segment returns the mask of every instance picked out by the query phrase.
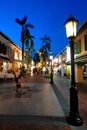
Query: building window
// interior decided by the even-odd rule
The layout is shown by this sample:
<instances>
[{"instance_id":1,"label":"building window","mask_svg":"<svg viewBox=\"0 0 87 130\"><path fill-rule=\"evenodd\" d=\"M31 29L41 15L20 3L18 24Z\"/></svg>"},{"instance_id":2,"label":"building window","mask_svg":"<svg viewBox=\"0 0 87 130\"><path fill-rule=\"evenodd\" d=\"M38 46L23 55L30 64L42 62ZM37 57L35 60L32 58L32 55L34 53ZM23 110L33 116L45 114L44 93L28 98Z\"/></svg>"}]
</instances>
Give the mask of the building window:
<instances>
[{"instance_id":1,"label":"building window","mask_svg":"<svg viewBox=\"0 0 87 130\"><path fill-rule=\"evenodd\" d=\"M0 40L0 53L4 54L5 56L7 51L6 48L6 47L3 42L2 44Z\"/></svg>"},{"instance_id":2,"label":"building window","mask_svg":"<svg viewBox=\"0 0 87 130\"><path fill-rule=\"evenodd\" d=\"M81 40L79 40L75 43L74 44L74 54L78 54L81 53Z\"/></svg>"},{"instance_id":3,"label":"building window","mask_svg":"<svg viewBox=\"0 0 87 130\"><path fill-rule=\"evenodd\" d=\"M84 37L84 41L85 47L85 51L87 51L87 33Z\"/></svg>"}]
</instances>

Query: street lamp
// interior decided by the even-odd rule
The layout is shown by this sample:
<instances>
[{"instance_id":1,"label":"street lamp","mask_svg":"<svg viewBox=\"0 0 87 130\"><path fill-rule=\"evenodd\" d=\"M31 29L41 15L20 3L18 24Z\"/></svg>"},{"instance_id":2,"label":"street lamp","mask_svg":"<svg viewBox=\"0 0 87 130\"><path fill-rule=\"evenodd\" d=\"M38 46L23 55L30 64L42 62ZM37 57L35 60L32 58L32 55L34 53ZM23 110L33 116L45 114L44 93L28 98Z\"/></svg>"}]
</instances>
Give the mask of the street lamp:
<instances>
[{"instance_id":1,"label":"street lamp","mask_svg":"<svg viewBox=\"0 0 87 130\"><path fill-rule=\"evenodd\" d=\"M53 81L53 76L52 63L53 56L52 52L50 52L50 56L51 66L51 80L50 82L52 85Z\"/></svg>"},{"instance_id":2,"label":"street lamp","mask_svg":"<svg viewBox=\"0 0 87 130\"><path fill-rule=\"evenodd\" d=\"M71 81L70 96L70 112L68 117L67 118L67 122L72 125L77 126L81 126L83 123L78 111L78 95L77 88L75 84L75 74L74 59L74 41L73 41L76 36L76 26L78 22L79 21L74 18L75 17L69 16L65 23L64 24L64 25L66 29L66 33L67 37L70 41L70 45L71 57Z\"/></svg>"}]
</instances>

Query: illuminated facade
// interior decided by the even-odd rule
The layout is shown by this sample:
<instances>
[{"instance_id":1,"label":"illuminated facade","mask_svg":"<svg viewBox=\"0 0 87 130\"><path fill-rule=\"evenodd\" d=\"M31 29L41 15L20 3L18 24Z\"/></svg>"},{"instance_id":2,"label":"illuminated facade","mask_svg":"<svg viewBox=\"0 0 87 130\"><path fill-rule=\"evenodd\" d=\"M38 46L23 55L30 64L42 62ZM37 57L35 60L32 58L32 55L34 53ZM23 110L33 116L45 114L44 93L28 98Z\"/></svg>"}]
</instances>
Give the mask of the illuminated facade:
<instances>
[{"instance_id":1,"label":"illuminated facade","mask_svg":"<svg viewBox=\"0 0 87 130\"><path fill-rule=\"evenodd\" d=\"M76 78L76 82L84 82L85 79L87 79L87 18L78 29L77 31L77 35L74 41L75 42L74 46L75 60L75 70Z\"/></svg>"},{"instance_id":2,"label":"illuminated facade","mask_svg":"<svg viewBox=\"0 0 87 130\"><path fill-rule=\"evenodd\" d=\"M0 31L0 71L12 71L17 68L21 68L20 67L22 63L22 52L21 48L20 48L12 41L3 33Z\"/></svg>"}]
</instances>

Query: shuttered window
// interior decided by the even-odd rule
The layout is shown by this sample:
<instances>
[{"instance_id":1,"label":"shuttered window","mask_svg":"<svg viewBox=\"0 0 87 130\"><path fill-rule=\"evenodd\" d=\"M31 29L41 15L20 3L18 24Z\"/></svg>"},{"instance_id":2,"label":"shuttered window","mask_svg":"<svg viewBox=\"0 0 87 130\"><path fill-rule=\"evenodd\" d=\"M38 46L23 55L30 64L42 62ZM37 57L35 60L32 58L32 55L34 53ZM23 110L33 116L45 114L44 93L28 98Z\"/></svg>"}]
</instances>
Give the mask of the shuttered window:
<instances>
[{"instance_id":1,"label":"shuttered window","mask_svg":"<svg viewBox=\"0 0 87 130\"><path fill-rule=\"evenodd\" d=\"M74 44L74 54L78 54L81 53L81 40L79 40L75 43Z\"/></svg>"},{"instance_id":2,"label":"shuttered window","mask_svg":"<svg viewBox=\"0 0 87 130\"><path fill-rule=\"evenodd\" d=\"M85 49L87 52L87 33L84 37L84 39Z\"/></svg>"}]
</instances>

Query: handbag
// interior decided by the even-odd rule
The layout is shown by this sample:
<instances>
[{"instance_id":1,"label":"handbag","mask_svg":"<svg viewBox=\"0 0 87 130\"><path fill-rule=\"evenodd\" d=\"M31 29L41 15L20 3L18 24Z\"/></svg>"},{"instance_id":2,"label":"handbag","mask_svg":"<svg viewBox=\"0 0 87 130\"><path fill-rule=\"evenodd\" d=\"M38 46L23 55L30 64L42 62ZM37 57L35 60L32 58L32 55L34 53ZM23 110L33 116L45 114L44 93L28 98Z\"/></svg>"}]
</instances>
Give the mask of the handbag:
<instances>
[{"instance_id":1,"label":"handbag","mask_svg":"<svg viewBox=\"0 0 87 130\"><path fill-rule=\"evenodd\" d=\"M22 77L18 79L18 83L24 83L25 79Z\"/></svg>"}]
</instances>

